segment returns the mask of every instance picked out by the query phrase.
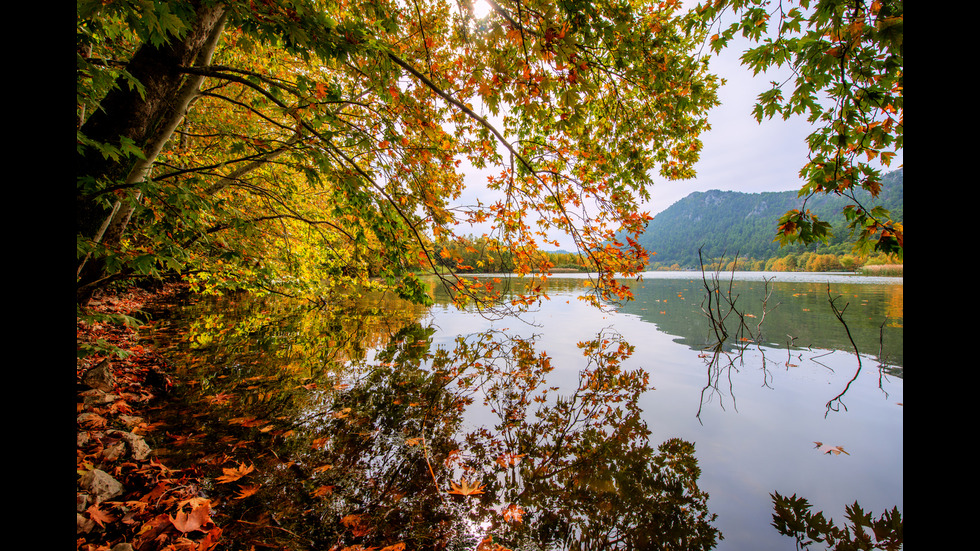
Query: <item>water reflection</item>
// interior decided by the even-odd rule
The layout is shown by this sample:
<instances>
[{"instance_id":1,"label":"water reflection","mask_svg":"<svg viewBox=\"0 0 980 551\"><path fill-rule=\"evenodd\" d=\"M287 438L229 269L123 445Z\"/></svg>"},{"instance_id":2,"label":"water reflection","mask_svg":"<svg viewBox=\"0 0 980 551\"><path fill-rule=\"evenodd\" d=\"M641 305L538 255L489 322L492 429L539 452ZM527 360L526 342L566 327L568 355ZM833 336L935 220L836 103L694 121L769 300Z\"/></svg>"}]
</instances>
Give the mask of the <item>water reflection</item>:
<instances>
[{"instance_id":1,"label":"water reflection","mask_svg":"<svg viewBox=\"0 0 980 551\"><path fill-rule=\"evenodd\" d=\"M721 291L731 296L753 330L750 335L755 343L769 348L799 350L813 349L832 350L853 350L843 327L834 318L828 299L828 285L831 295L841 297L839 304L850 303L848 327L862 354L880 354L880 362L893 370L891 374L899 376L904 362L903 339L903 284L874 284L891 279L821 274L738 272L733 274L708 274L709 284L715 277ZM718 339L702 309L706 291L702 273L691 272L649 272L642 279L628 282L635 300L615 305L616 311L655 325L661 331L675 337L674 341L699 351L716 343ZM590 282L585 275L562 274L541 282L534 280L549 296L552 303L571 299L575 301L589 289ZM449 294L436 285L433 289L435 305L451 304ZM739 341L735 339L725 342L726 350L732 350ZM527 284L510 284L521 288Z\"/></svg>"},{"instance_id":2,"label":"water reflection","mask_svg":"<svg viewBox=\"0 0 980 551\"><path fill-rule=\"evenodd\" d=\"M451 346L434 346L433 329L422 323L421 311L383 303L391 297L376 297L373 303L304 309L270 300L188 309L186 320L173 320L172 331L187 331L186 348L172 351L188 384L187 409L204 413L172 419L171 454L207 457L201 468L215 474L207 493L221 501L214 514L225 519L228 549L246 549L258 544L304 549L325 549L359 545L391 549L457 549L496 545L511 549L712 548L720 537L697 482L700 474L692 443L674 438L654 447L637 402L650 385L646 371L623 367L635 349L616 333L604 330L579 346L584 363L573 389L548 385L553 359L537 348L535 338L493 329L458 337ZM471 430L462 421L473 407L489 412L493 421Z\"/></svg>"}]
</instances>

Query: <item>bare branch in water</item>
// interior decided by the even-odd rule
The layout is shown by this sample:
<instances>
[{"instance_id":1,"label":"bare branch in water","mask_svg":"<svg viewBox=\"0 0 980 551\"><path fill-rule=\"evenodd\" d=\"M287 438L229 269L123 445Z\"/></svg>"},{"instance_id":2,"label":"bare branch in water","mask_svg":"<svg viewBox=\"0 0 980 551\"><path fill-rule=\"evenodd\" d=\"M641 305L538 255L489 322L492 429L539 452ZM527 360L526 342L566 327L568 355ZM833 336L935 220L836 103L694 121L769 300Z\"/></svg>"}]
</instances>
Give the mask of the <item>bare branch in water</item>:
<instances>
[{"instance_id":1,"label":"bare branch in water","mask_svg":"<svg viewBox=\"0 0 980 551\"><path fill-rule=\"evenodd\" d=\"M848 409L842 400L843 395L847 392L852 383L856 380L860 373L862 368L861 356L857 346L852 337L847 324L843 318L843 314L849 304L847 302L842 309L837 309L836 302L841 296L831 297L830 286L828 282L827 288L828 300L835 317L841 322L843 326L857 358L858 367L853 376L848 382L843 390L836 396L827 402L826 406L825 417L831 410L838 411L841 406L846 410Z\"/></svg>"}]
</instances>

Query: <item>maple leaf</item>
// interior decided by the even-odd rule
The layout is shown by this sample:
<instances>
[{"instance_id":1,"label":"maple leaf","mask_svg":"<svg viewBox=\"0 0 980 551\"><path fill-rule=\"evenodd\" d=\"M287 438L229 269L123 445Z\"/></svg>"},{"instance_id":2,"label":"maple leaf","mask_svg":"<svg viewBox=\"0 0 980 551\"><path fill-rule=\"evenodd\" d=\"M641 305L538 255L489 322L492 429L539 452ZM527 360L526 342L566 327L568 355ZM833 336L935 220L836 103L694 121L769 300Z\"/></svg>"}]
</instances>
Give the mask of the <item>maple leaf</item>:
<instances>
[{"instance_id":1,"label":"maple leaf","mask_svg":"<svg viewBox=\"0 0 980 551\"><path fill-rule=\"evenodd\" d=\"M515 504L511 504L501 512L505 521L511 522L522 523L522 516L525 512L522 508Z\"/></svg>"},{"instance_id":2,"label":"maple leaf","mask_svg":"<svg viewBox=\"0 0 980 551\"><path fill-rule=\"evenodd\" d=\"M255 494L259 489L261 485L257 484L252 486L244 486L240 487L239 491L234 497L234 499L244 499L250 496Z\"/></svg>"},{"instance_id":3,"label":"maple leaf","mask_svg":"<svg viewBox=\"0 0 980 551\"><path fill-rule=\"evenodd\" d=\"M452 489L447 493L462 495L475 495L484 493L482 489L484 485L477 483L470 485L470 482L461 477L459 483L451 482Z\"/></svg>"},{"instance_id":4,"label":"maple leaf","mask_svg":"<svg viewBox=\"0 0 980 551\"><path fill-rule=\"evenodd\" d=\"M350 530L355 537L359 537L365 535L370 532L370 528L365 525L361 515L353 514L349 514L341 519L341 523Z\"/></svg>"},{"instance_id":5,"label":"maple leaf","mask_svg":"<svg viewBox=\"0 0 980 551\"><path fill-rule=\"evenodd\" d=\"M521 461L525 454L514 454L506 453L497 458L496 461L501 467L506 467L509 465L515 465Z\"/></svg>"},{"instance_id":6,"label":"maple leaf","mask_svg":"<svg viewBox=\"0 0 980 551\"><path fill-rule=\"evenodd\" d=\"M326 84L322 82L318 82L316 85L315 94L318 99L324 99L327 94L327 88Z\"/></svg>"},{"instance_id":7,"label":"maple leaf","mask_svg":"<svg viewBox=\"0 0 980 551\"><path fill-rule=\"evenodd\" d=\"M211 523L210 514L210 502L202 498L196 498L181 503L178 511L175 517L170 517L171 523L180 531L184 533L199 530ZM191 510L189 513L184 511L184 504L191 503Z\"/></svg>"},{"instance_id":8,"label":"maple leaf","mask_svg":"<svg viewBox=\"0 0 980 551\"><path fill-rule=\"evenodd\" d=\"M254 465L247 466L242 463L241 462L237 468L223 468L224 475L217 478L219 483L228 483L236 481L254 470Z\"/></svg>"},{"instance_id":9,"label":"maple leaf","mask_svg":"<svg viewBox=\"0 0 980 551\"><path fill-rule=\"evenodd\" d=\"M89 507L86 511L90 519L98 524L99 526L104 528L104 522L112 522L117 519L107 512L100 509L98 502Z\"/></svg>"}]
</instances>

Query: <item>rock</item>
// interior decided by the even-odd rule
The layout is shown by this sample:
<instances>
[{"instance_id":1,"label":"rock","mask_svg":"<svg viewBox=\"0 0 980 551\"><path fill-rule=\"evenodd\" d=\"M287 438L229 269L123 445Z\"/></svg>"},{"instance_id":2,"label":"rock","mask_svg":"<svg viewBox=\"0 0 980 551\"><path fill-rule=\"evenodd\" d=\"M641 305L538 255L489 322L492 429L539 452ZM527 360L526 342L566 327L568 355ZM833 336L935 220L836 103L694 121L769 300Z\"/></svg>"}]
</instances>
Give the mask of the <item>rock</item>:
<instances>
[{"instance_id":1,"label":"rock","mask_svg":"<svg viewBox=\"0 0 980 551\"><path fill-rule=\"evenodd\" d=\"M127 447L124 441L116 441L109 444L104 447L102 453L103 460L111 462L116 461L123 457L125 455Z\"/></svg>"},{"instance_id":2,"label":"rock","mask_svg":"<svg viewBox=\"0 0 980 551\"><path fill-rule=\"evenodd\" d=\"M80 487L91 495L96 503L110 499L123 493L123 486L109 474L99 469L94 469L85 473L80 480Z\"/></svg>"},{"instance_id":3,"label":"rock","mask_svg":"<svg viewBox=\"0 0 980 551\"><path fill-rule=\"evenodd\" d=\"M107 433L111 436L121 438L126 444L133 459L139 461L143 461L148 457L152 450L141 436L128 432L117 430Z\"/></svg>"},{"instance_id":4,"label":"rock","mask_svg":"<svg viewBox=\"0 0 980 551\"><path fill-rule=\"evenodd\" d=\"M95 523L80 513L76 513L76 534L86 533L90 531L95 527Z\"/></svg>"},{"instance_id":5,"label":"rock","mask_svg":"<svg viewBox=\"0 0 980 551\"><path fill-rule=\"evenodd\" d=\"M130 428L137 426L145 422L142 417L126 415L120 415L119 420L125 425Z\"/></svg>"},{"instance_id":6,"label":"rock","mask_svg":"<svg viewBox=\"0 0 980 551\"><path fill-rule=\"evenodd\" d=\"M108 359L104 359L95 366L89 369L82 377L82 382L91 388L101 390L105 392L109 392L113 389L115 382L115 378L111 368L111 364Z\"/></svg>"},{"instance_id":7,"label":"rock","mask_svg":"<svg viewBox=\"0 0 980 551\"><path fill-rule=\"evenodd\" d=\"M93 438L89 432L85 431L77 432L76 438L76 442L77 448L83 448L87 446L92 442Z\"/></svg>"},{"instance_id":8,"label":"rock","mask_svg":"<svg viewBox=\"0 0 980 551\"><path fill-rule=\"evenodd\" d=\"M87 429L98 429L106 426L107 421L104 417L92 412L86 412L77 416L77 421L80 426Z\"/></svg>"},{"instance_id":9,"label":"rock","mask_svg":"<svg viewBox=\"0 0 980 551\"><path fill-rule=\"evenodd\" d=\"M76 493L76 512L80 513L85 511L90 505L89 500L89 496L84 493Z\"/></svg>"},{"instance_id":10,"label":"rock","mask_svg":"<svg viewBox=\"0 0 980 551\"><path fill-rule=\"evenodd\" d=\"M108 393L98 389L91 389L80 394L83 398L83 403L84 407L92 407L112 403L120 397L114 394Z\"/></svg>"}]
</instances>

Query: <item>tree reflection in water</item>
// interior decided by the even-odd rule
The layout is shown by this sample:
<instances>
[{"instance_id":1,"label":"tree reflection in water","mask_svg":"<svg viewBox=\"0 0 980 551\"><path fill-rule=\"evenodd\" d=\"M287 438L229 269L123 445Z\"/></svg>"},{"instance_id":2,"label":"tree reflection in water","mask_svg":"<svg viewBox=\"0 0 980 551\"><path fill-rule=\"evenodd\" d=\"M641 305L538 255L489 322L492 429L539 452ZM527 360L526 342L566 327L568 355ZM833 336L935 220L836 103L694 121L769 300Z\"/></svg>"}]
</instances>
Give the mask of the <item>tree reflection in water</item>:
<instances>
[{"instance_id":1,"label":"tree reflection in water","mask_svg":"<svg viewBox=\"0 0 980 551\"><path fill-rule=\"evenodd\" d=\"M707 508L707 495L696 486L700 474L692 443L673 438L654 448L637 406L638 397L649 388L647 373L620 368L634 349L616 333L604 332L580 346L587 364L579 374L577 388L564 390L548 386L551 358L535 349L533 340L493 330L458 339L452 349L431 346L434 330L412 321L403 325L374 355L317 371L318 377L298 379L278 361L257 361L233 377L211 378L202 398L213 405L200 422L207 439L211 469L251 463L257 469L239 480L205 489L211 498L221 498L214 517L224 520L227 549L248 549L257 543L300 549L710 549L721 537ZM470 408L485 408L495 421L472 430L464 429L464 417ZM320 326L320 338L337 340ZM254 410L254 406L273 405L273 410Z\"/></svg>"}]
</instances>

